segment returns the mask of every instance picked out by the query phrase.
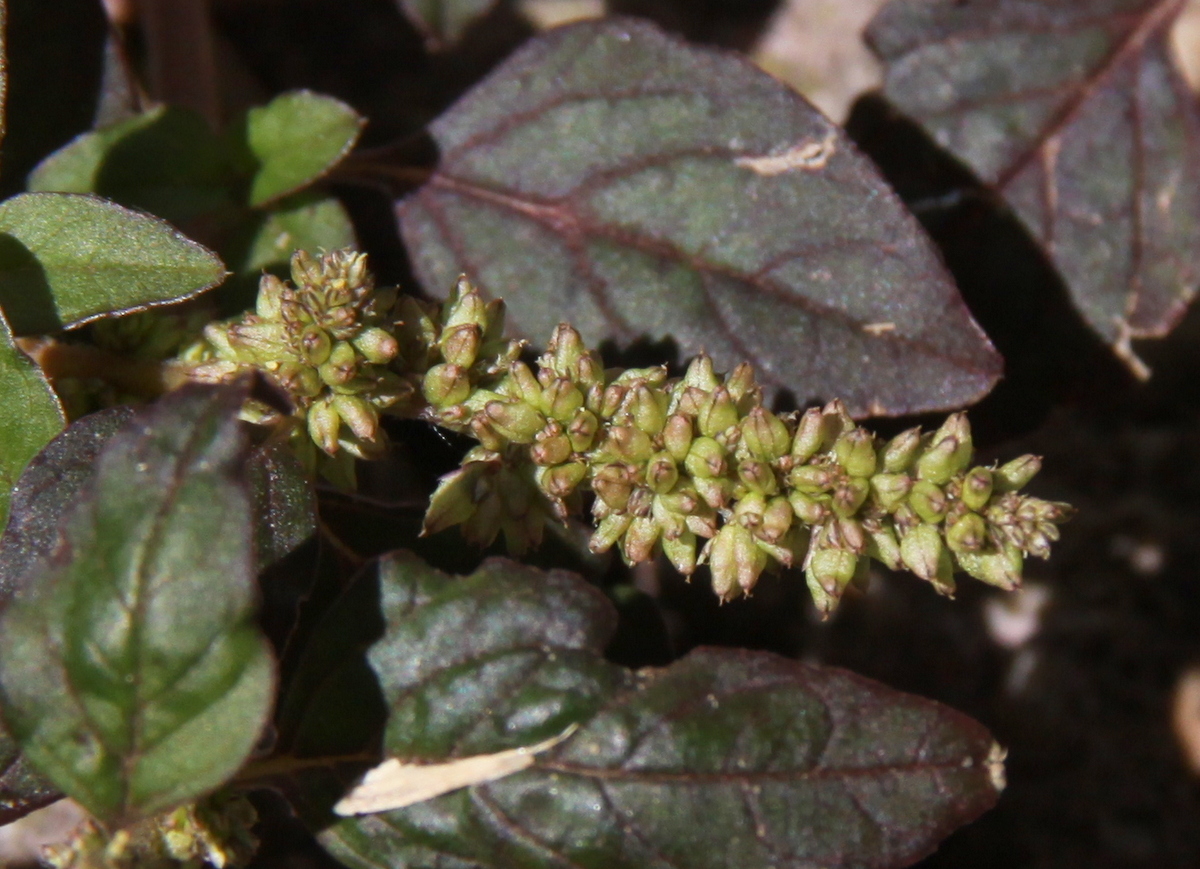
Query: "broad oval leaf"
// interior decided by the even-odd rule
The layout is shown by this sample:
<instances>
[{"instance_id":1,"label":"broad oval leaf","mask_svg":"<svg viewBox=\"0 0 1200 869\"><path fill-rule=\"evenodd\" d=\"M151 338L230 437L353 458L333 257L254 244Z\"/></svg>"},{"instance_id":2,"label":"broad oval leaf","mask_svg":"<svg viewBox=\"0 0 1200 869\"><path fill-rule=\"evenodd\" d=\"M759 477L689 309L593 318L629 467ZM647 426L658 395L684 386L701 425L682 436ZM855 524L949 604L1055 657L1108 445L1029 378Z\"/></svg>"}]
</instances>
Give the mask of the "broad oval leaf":
<instances>
[{"instance_id":1,"label":"broad oval leaf","mask_svg":"<svg viewBox=\"0 0 1200 869\"><path fill-rule=\"evenodd\" d=\"M867 38L888 66L884 95L1002 194L1055 263L1083 317L1138 374L1145 371L1128 346L1131 338L1165 335L1182 316L1200 281L1200 108L1171 59L1167 33L1183 0L1091 0L1069 3L1041 0L999 4L966 4L948 0L893 0L868 27Z\"/></svg>"},{"instance_id":2,"label":"broad oval leaf","mask_svg":"<svg viewBox=\"0 0 1200 869\"><path fill-rule=\"evenodd\" d=\"M0 528L7 520L13 487L25 466L63 427L65 419L61 405L41 370L16 347L4 313L0 310L0 395L4 395L5 409L0 415ZM0 562L0 576L5 569Z\"/></svg>"},{"instance_id":3,"label":"broad oval leaf","mask_svg":"<svg viewBox=\"0 0 1200 869\"><path fill-rule=\"evenodd\" d=\"M133 412L129 407L114 407L87 415L71 424L31 459L12 491L11 509L7 524L0 539L0 606L16 591L20 579L33 564L50 556L59 542L59 528L62 517L78 499L81 491L92 475L97 458L107 441L131 419Z\"/></svg>"},{"instance_id":4,"label":"broad oval leaf","mask_svg":"<svg viewBox=\"0 0 1200 869\"><path fill-rule=\"evenodd\" d=\"M424 34L431 48L439 48L458 41L470 26L481 18L498 4L498 0L401 0L401 7L406 15Z\"/></svg>"},{"instance_id":5,"label":"broad oval leaf","mask_svg":"<svg viewBox=\"0 0 1200 869\"><path fill-rule=\"evenodd\" d=\"M287 555L316 531L316 499L312 483L302 464L287 445L267 442L251 451L246 464L247 479L255 514L255 551L257 569L262 570Z\"/></svg>"},{"instance_id":6,"label":"broad oval leaf","mask_svg":"<svg viewBox=\"0 0 1200 869\"><path fill-rule=\"evenodd\" d=\"M706 349L725 370L749 360L769 388L791 389L799 401L840 396L857 415L906 413L961 406L985 394L1000 374L1000 360L967 310L929 241L874 168L836 127L796 94L737 55L687 45L642 21L611 19L563 27L532 40L430 126L442 156L430 181L398 206L402 231L425 289L443 296L465 272L490 295L504 298L521 334L542 341L560 320L572 322L590 341L674 338L685 357Z\"/></svg>"},{"instance_id":7,"label":"broad oval leaf","mask_svg":"<svg viewBox=\"0 0 1200 869\"><path fill-rule=\"evenodd\" d=\"M327 618L345 628L351 611L361 620L366 588L378 597L368 631L384 633L368 654L390 712L383 745L388 755L429 764L503 752L560 735L570 722L580 725L563 743L536 756L529 769L396 810L340 820L321 833L322 842L347 866L467 865L479 867L644 866L745 867L791 866L884 867L905 865L933 848L941 837L991 806L997 797L992 739L979 724L938 704L900 693L840 670L806 665L765 653L710 649L697 651L669 667L635 673L605 662L598 653L611 634L613 613L601 594L576 577L492 560L470 577L446 577L409 556L393 556L357 581ZM341 670L323 645L299 671L291 714L309 738L337 732L327 723L346 709L330 709ZM346 631L328 631L345 652L355 648ZM323 772L323 798L338 798Z\"/></svg>"},{"instance_id":8,"label":"broad oval leaf","mask_svg":"<svg viewBox=\"0 0 1200 869\"><path fill-rule=\"evenodd\" d=\"M273 658L253 619L252 514L240 473L245 448L237 420L245 389L186 387L167 396L112 438L98 457L95 474L61 524L62 541L50 557L29 567L19 592L0 620L0 701L10 731L30 761L64 792L104 822L118 827L186 801L222 784L243 763L258 737L272 702Z\"/></svg>"},{"instance_id":9,"label":"broad oval leaf","mask_svg":"<svg viewBox=\"0 0 1200 869\"><path fill-rule=\"evenodd\" d=\"M0 303L16 334L43 333L81 324L100 317L177 302L196 295L220 283L226 274L222 263L213 253L188 239L161 220L92 196L57 193L28 193L0 202Z\"/></svg>"},{"instance_id":10,"label":"broad oval leaf","mask_svg":"<svg viewBox=\"0 0 1200 869\"><path fill-rule=\"evenodd\" d=\"M141 209L183 227L198 217L234 205L232 189L239 175L232 150L224 139L214 134L202 116L180 107L159 106L141 114L79 136L43 160L29 176L26 188L33 192L93 193L129 207Z\"/></svg>"},{"instance_id":11,"label":"broad oval leaf","mask_svg":"<svg viewBox=\"0 0 1200 869\"><path fill-rule=\"evenodd\" d=\"M278 96L265 106L252 109L247 113L246 126L247 145L259 164L250 187L249 201L252 206L258 206L297 190L325 174L353 148L365 122L351 107L334 98L306 91L295 91Z\"/></svg>"}]
</instances>

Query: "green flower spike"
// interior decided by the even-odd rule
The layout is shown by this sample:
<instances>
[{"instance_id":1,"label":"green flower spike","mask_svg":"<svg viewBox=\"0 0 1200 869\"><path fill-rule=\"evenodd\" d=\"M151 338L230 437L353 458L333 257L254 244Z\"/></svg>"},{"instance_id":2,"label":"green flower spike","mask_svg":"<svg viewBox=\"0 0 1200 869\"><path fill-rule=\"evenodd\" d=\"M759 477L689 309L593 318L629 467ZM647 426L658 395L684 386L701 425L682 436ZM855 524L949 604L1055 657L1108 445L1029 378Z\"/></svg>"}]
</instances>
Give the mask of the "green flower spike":
<instances>
[{"instance_id":1,"label":"green flower spike","mask_svg":"<svg viewBox=\"0 0 1200 869\"><path fill-rule=\"evenodd\" d=\"M971 467L973 445L965 414L954 414L933 434L910 430L884 443L853 422L840 402L781 417L762 406L761 392L746 364L722 379L706 355L694 359L681 379L669 380L663 368L606 372L575 330L560 324L536 365L519 362L520 345L499 341L496 320L503 312L461 281L439 317L429 313L404 359L423 359L424 418L479 439L463 468L444 478L431 503L425 533L462 523L469 539L488 544L501 530L518 551L538 542L544 519L561 520L583 508L583 493L591 491L592 551L616 548L631 565L662 552L685 576L707 563L715 592L725 601L752 591L763 571L801 568L820 612L830 614L851 582L864 579L871 560L913 572L943 594L953 594L956 569L1006 589L1019 583L1024 555L1046 556L1071 508L1017 493L1039 467L1035 457L1023 457L999 468Z\"/></svg>"},{"instance_id":2,"label":"green flower spike","mask_svg":"<svg viewBox=\"0 0 1200 869\"><path fill-rule=\"evenodd\" d=\"M423 534L461 524L467 540L486 546L502 533L510 549L519 553L540 542L545 524L590 510L595 528L589 547L598 554L615 547L630 565L662 553L685 576L707 563L714 589L723 601L750 593L765 570L802 569L820 613L832 613L850 583L864 579L871 561L913 572L943 594L953 594L956 569L1007 590L1019 585L1025 556L1046 557L1071 507L1020 493L1041 466L1037 457L1024 456L998 467L972 466L973 442L965 414L952 414L936 432L907 431L885 442L855 424L839 401L798 414L777 415L765 408L750 365L719 377L707 355L694 358L681 378L670 380L664 367L608 372L574 329L562 323L534 364L521 360L522 343L504 340L504 304L487 300L463 277L441 306L375 290L362 255L344 251L313 258L301 253L293 258L293 286L265 276L255 313L207 328L203 348L185 355L193 379L224 379L250 367L264 372L290 394L296 411L285 420L269 408L250 405L246 416L287 426L299 452L335 482L352 483L351 457L376 457L385 447L379 411L415 416L478 440L459 469L443 478L431 500Z\"/></svg>"}]
</instances>

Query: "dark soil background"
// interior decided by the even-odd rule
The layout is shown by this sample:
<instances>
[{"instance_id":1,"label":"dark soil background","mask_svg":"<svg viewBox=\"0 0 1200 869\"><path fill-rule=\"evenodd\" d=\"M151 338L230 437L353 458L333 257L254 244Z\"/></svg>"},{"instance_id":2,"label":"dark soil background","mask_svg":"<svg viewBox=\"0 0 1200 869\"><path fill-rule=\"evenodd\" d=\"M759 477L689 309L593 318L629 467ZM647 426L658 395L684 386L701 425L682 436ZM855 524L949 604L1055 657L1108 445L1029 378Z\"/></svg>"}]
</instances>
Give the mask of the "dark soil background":
<instances>
[{"instance_id":1,"label":"dark soil background","mask_svg":"<svg viewBox=\"0 0 1200 869\"><path fill-rule=\"evenodd\" d=\"M1036 248L969 174L875 98L865 97L855 107L848 129L917 213L943 252L972 310L1007 360L1007 379L970 414L984 458L1031 451L1045 456L1045 469L1032 488L1036 495L1073 502L1080 510L1049 563L1032 563L1027 578L1050 592L1038 632L1016 651L991 640L983 610L1000 592L966 581L953 602L909 576L879 576L870 593L846 601L829 624L814 620L798 577L766 578L751 599L719 608L702 580L687 586L669 572L609 573L621 584L627 622L611 653L625 664L656 664L699 643L741 645L844 666L898 688L943 701L981 720L1009 750L1009 786L996 809L952 837L920 867L1162 869L1200 867L1200 778L1186 768L1170 719L1176 681L1187 667L1200 664L1200 345L1200 310L1194 311L1169 339L1136 348L1155 371L1150 383L1135 383L1071 310L1063 287ZM286 89L305 87L342 98L370 119L365 147L404 144L417 155L421 127L533 31L511 3L502 3L454 49L432 55L392 0L218 0L213 9L230 105L254 103ZM618 0L617 11L646 15L696 41L742 49L752 44L776 4L770 0ZM339 188L382 280L415 288L384 190ZM265 843L257 867L333 865L269 795L262 797ZM460 448L411 425L396 434L410 458L370 485L428 487L432 468L452 465ZM878 427L887 433L913 422L886 419Z\"/></svg>"}]
</instances>

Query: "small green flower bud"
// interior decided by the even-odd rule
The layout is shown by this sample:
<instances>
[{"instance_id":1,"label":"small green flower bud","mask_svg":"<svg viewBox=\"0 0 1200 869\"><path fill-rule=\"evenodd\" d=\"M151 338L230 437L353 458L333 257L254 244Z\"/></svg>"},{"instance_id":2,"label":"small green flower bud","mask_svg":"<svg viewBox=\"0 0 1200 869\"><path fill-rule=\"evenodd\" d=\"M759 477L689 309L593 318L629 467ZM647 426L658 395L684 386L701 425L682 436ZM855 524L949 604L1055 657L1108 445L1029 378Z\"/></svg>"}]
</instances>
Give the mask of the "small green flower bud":
<instances>
[{"instance_id":1,"label":"small green flower bud","mask_svg":"<svg viewBox=\"0 0 1200 869\"><path fill-rule=\"evenodd\" d=\"M660 494L656 500L662 503L666 510L683 515L695 513L701 509L702 501L694 490L686 487L682 487L676 491Z\"/></svg>"},{"instance_id":2,"label":"small green flower bud","mask_svg":"<svg viewBox=\"0 0 1200 869\"><path fill-rule=\"evenodd\" d=\"M701 353L690 362L682 380L682 385L686 387L694 387L706 393L710 393L720 385L720 381L715 374L711 358L706 353Z\"/></svg>"},{"instance_id":3,"label":"small green flower bud","mask_svg":"<svg viewBox=\"0 0 1200 869\"><path fill-rule=\"evenodd\" d=\"M237 361L261 364L279 360L295 358L295 354L290 347L285 327L279 322L243 322L227 326L228 344L233 350Z\"/></svg>"},{"instance_id":4,"label":"small green flower bud","mask_svg":"<svg viewBox=\"0 0 1200 869\"><path fill-rule=\"evenodd\" d=\"M838 549L822 549L812 552L805 570L806 581L818 610L824 616L828 616L836 607L846 588L854 577L859 559L853 553Z\"/></svg>"},{"instance_id":5,"label":"small green flower bud","mask_svg":"<svg viewBox=\"0 0 1200 869\"><path fill-rule=\"evenodd\" d=\"M284 390L294 397L312 398L317 396L324 387L316 370L308 366L295 363L284 363L274 373L274 378Z\"/></svg>"},{"instance_id":6,"label":"small green flower bud","mask_svg":"<svg viewBox=\"0 0 1200 869\"><path fill-rule=\"evenodd\" d=\"M1022 554L1016 546L1007 542L1001 550L989 550L981 552L966 552L956 553L956 559L960 567L974 578L1007 591L1013 590L1019 587L1022 581L1023 559Z\"/></svg>"},{"instance_id":7,"label":"small green flower bud","mask_svg":"<svg viewBox=\"0 0 1200 869\"><path fill-rule=\"evenodd\" d=\"M459 366L443 363L431 367L425 375L422 386L424 396L426 401L435 408L443 408L461 403L469 396L472 387L466 370Z\"/></svg>"},{"instance_id":8,"label":"small green flower bud","mask_svg":"<svg viewBox=\"0 0 1200 869\"><path fill-rule=\"evenodd\" d=\"M375 440L378 429L378 414L374 407L366 400L359 396L353 395L334 395L331 400L331 405L343 422L349 427L356 437L368 441Z\"/></svg>"},{"instance_id":9,"label":"small green flower bud","mask_svg":"<svg viewBox=\"0 0 1200 869\"><path fill-rule=\"evenodd\" d=\"M691 417L677 413L670 416L665 423L662 435L664 445L668 453L678 462L682 462L687 457L693 438L693 425Z\"/></svg>"},{"instance_id":10,"label":"small green flower bud","mask_svg":"<svg viewBox=\"0 0 1200 869\"><path fill-rule=\"evenodd\" d=\"M545 418L528 404L523 402L514 402L490 401L484 406L484 414L491 427L500 435L514 443L530 443L545 424Z\"/></svg>"},{"instance_id":11,"label":"small green flower bud","mask_svg":"<svg viewBox=\"0 0 1200 869\"><path fill-rule=\"evenodd\" d=\"M659 452L653 456L647 464L645 471L645 476L648 487L656 493L663 494L673 490L679 478L679 473L674 459L667 452Z\"/></svg>"},{"instance_id":12,"label":"small green flower bud","mask_svg":"<svg viewBox=\"0 0 1200 869\"><path fill-rule=\"evenodd\" d=\"M663 497L659 496L652 499L650 514L659 527L663 538L676 538L689 529L684 515L672 511Z\"/></svg>"},{"instance_id":13,"label":"small green flower bud","mask_svg":"<svg viewBox=\"0 0 1200 869\"><path fill-rule=\"evenodd\" d=\"M664 536L661 542L664 553L675 569L681 574L688 577L695 571L697 561L696 546L697 536L688 530L674 538Z\"/></svg>"},{"instance_id":14,"label":"small green flower bud","mask_svg":"<svg viewBox=\"0 0 1200 869\"><path fill-rule=\"evenodd\" d=\"M543 392L542 387L530 368L525 363L517 361L510 364L508 376L505 381L503 391L517 401L526 404L535 410L543 405Z\"/></svg>"},{"instance_id":15,"label":"small green flower bud","mask_svg":"<svg viewBox=\"0 0 1200 869\"><path fill-rule=\"evenodd\" d=\"M547 346L546 355L539 360L540 364L552 369L559 377L570 379L575 375L578 363L588 352L581 335L567 323L560 323L555 329Z\"/></svg>"},{"instance_id":16,"label":"small green flower bud","mask_svg":"<svg viewBox=\"0 0 1200 869\"><path fill-rule=\"evenodd\" d=\"M461 468L442 477L430 499L420 536L427 536L466 521L476 510L476 491L486 474L494 472L496 464L489 462L467 462Z\"/></svg>"},{"instance_id":17,"label":"small green flower bud","mask_svg":"<svg viewBox=\"0 0 1200 869\"><path fill-rule=\"evenodd\" d=\"M737 470L739 478L745 485L755 492L773 496L778 490L778 484L775 474L770 465L765 462L753 460L747 460L740 463Z\"/></svg>"},{"instance_id":18,"label":"small green flower bud","mask_svg":"<svg viewBox=\"0 0 1200 869\"><path fill-rule=\"evenodd\" d=\"M603 466L594 473L591 485L593 490L600 499L611 509L618 512L626 510L633 488L633 482L628 469L623 465L614 463Z\"/></svg>"},{"instance_id":19,"label":"small green flower bud","mask_svg":"<svg viewBox=\"0 0 1200 869\"><path fill-rule=\"evenodd\" d=\"M349 342L339 341L333 347L326 362L317 368L322 381L331 386L338 386L350 383L358 373L359 363L358 357L354 348Z\"/></svg>"},{"instance_id":20,"label":"small green flower bud","mask_svg":"<svg viewBox=\"0 0 1200 869\"><path fill-rule=\"evenodd\" d=\"M806 525L815 526L821 524L829 515L830 510L827 503L827 498L823 499L814 496L797 490L788 493L788 500L797 518Z\"/></svg>"},{"instance_id":21,"label":"small green flower bud","mask_svg":"<svg viewBox=\"0 0 1200 869\"><path fill-rule=\"evenodd\" d=\"M742 400L748 397L752 399L759 394L759 389L755 379L753 367L744 361L738 365L727 377L725 383L725 388L729 393L735 403L741 404Z\"/></svg>"},{"instance_id":22,"label":"small green flower bud","mask_svg":"<svg viewBox=\"0 0 1200 869\"><path fill-rule=\"evenodd\" d=\"M631 414L631 421L637 428L651 436L658 435L662 430L666 420L665 396L661 398L645 384L639 384L633 387L627 399Z\"/></svg>"},{"instance_id":23,"label":"small green flower bud","mask_svg":"<svg viewBox=\"0 0 1200 869\"><path fill-rule=\"evenodd\" d=\"M508 444L506 440L498 434L486 418L477 415L470 418L468 426L471 434L486 449L495 452L503 450Z\"/></svg>"},{"instance_id":24,"label":"small green flower bud","mask_svg":"<svg viewBox=\"0 0 1200 869\"><path fill-rule=\"evenodd\" d=\"M658 541L661 529L652 517L637 517L632 520L621 541L622 549L622 554L626 562L631 565L647 561L652 557L655 545Z\"/></svg>"},{"instance_id":25,"label":"small green flower bud","mask_svg":"<svg viewBox=\"0 0 1200 869\"><path fill-rule=\"evenodd\" d=\"M561 422L566 423L572 421L584 405L584 396L569 379L557 378L550 382L549 386L543 391L542 399L544 409L548 416Z\"/></svg>"},{"instance_id":26,"label":"small green flower bud","mask_svg":"<svg viewBox=\"0 0 1200 869\"><path fill-rule=\"evenodd\" d=\"M836 514L843 517L851 517L858 513L869 493L870 487L867 479L851 479L843 480L832 492L831 506Z\"/></svg>"},{"instance_id":27,"label":"small green flower bud","mask_svg":"<svg viewBox=\"0 0 1200 869\"><path fill-rule=\"evenodd\" d=\"M482 329L476 324L462 324L443 331L439 343L439 349L443 358L448 362L468 369L475 364L482 342Z\"/></svg>"},{"instance_id":28,"label":"small green flower bud","mask_svg":"<svg viewBox=\"0 0 1200 869\"><path fill-rule=\"evenodd\" d=\"M446 302L443 311L444 320L443 325L445 331L461 325L473 325L485 330L488 324L489 312L485 301L464 276L460 278L454 290Z\"/></svg>"},{"instance_id":29,"label":"small green flower bud","mask_svg":"<svg viewBox=\"0 0 1200 869\"><path fill-rule=\"evenodd\" d=\"M596 433L599 427L599 422L596 415L585 409L578 411L568 426L567 432L572 448L575 452L586 452L592 448Z\"/></svg>"},{"instance_id":30,"label":"small green flower bud","mask_svg":"<svg viewBox=\"0 0 1200 869\"><path fill-rule=\"evenodd\" d=\"M975 467L962 480L960 498L969 509L977 511L984 509L991 497L993 489L993 473L990 469L983 467Z\"/></svg>"},{"instance_id":31,"label":"small green flower bud","mask_svg":"<svg viewBox=\"0 0 1200 869\"><path fill-rule=\"evenodd\" d=\"M904 474L887 474L875 474L870 480L870 487L876 501L885 511L891 512L907 498L912 489L913 483L912 479Z\"/></svg>"},{"instance_id":32,"label":"small green flower bud","mask_svg":"<svg viewBox=\"0 0 1200 869\"><path fill-rule=\"evenodd\" d=\"M622 513L613 513L600 520L589 541L589 551L598 554L608 551L623 536L630 525L633 517Z\"/></svg>"},{"instance_id":33,"label":"small green flower bud","mask_svg":"<svg viewBox=\"0 0 1200 869\"><path fill-rule=\"evenodd\" d=\"M937 579L944 550L942 538L938 528L931 524L923 523L905 533L900 542L900 550L903 561L907 568L921 578L931 582Z\"/></svg>"},{"instance_id":34,"label":"small green flower bud","mask_svg":"<svg viewBox=\"0 0 1200 869\"><path fill-rule=\"evenodd\" d=\"M952 436L948 436L932 444L917 461L917 478L939 485L945 484L969 462L970 456L963 457L959 441Z\"/></svg>"},{"instance_id":35,"label":"small green flower bud","mask_svg":"<svg viewBox=\"0 0 1200 869\"><path fill-rule=\"evenodd\" d=\"M627 387L619 384L611 384L604 391L598 415L604 419L611 419L622 406L628 391Z\"/></svg>"},{"instance_id":36,"label":"small green flower bud","mask_svg":"<svg viewBox=\"0 0 1200 869\"><path fill-rule=\"evenodd\" d=\"M754 458L764 462L773 462L788 454L791 446L791 437L786 425L774 414L762 407L754 407L741 422L742 437L741 441Z\"/></svg>"},{"instance_id":37,"label":"small green flower bud","mask_svg":"<svg viewBox=\"0 0 1200 869\"><path fill-rule=\"evenodd\" d=\"M312 325L305 328L299 337L299 344L301 356L309 365L318 366L324 363L328 360L333 345L328 334L318 326Z\"/></svg>"},{"instance_id":38,"label":"small green flower bud","mask_svg":"<svg viewBox=\"0 0 1200 869\"><path fill-rule=\"evenodd\" d=\"M565 499L573 494L586 477L588 472L588 465L582 461L574 461L551 467L540 468L537 473L536 478L539 488L549 496L553 498Z\"/></svg>"},{"instance_id":39,"label":"small green flower bud","mask_svg":"<svg viewBox=\"0 0 1200 869\"><path fill-rule=\"evenodd\" d=\"M838 480L836 474L828 468L819 466L805 465L799 465L791 470L788 475L788 483L793 489L810 494L820 494L831 490Z\"/></svg>"},{"instance_id":40,"label":"small green flower bud","mask_svg":"<svg viewBox=\"0 0 1200 869\"><path fill-rule=\"evenodd\" d=\"M1030 454L1026 454L1008 462L995 471L995 488L1000 492L1011 492L1019 490L1029 483L1041 469L1042 461L1040 457Z\"/></svg>"},{"instance_id":41,"label":"small green flower bud","mask_svg":"<svg viewBox=\"0 0 1200 869\"><path fill-rule=\"evenodd\" d=\"M707 505L714 509L722 509L731 501L733 493L733 485L731 481L723 476L710 477L693 476L692 483L698 493Z\"/></svg>"},{"instance_id":42,"label":"small green flower bud","mask_svg":"<svg viewBox=\"0 0 1200 869\"><path fill-rule=\"evenodd\" d=\"M768 501L762 515L762 522L757 531L757 536L770 543L778 543L786 536L791 527L794 517L793 509L787 498L777 496Z\"/></svg>"},{"instance_id":43,"label":"small green flower bud","mask_svg":"<svg viewBox=\"0 0 1200 869\"><path fill-rule=\"evenodd\" d=\"M686 470L695 478L714 478L723 477L727 471L726 451L718 442L708 436L694 439L684 462Z\"/></svg>"},{"instance_id":44,"label":"small green flower bud","mask_svg":"<svg viewBox=\"0 0 1200 869\"><path fill-rule=\"evenodd\" d=\"M976 552L982 549L988 541L987 528L984 520L978 513L968 512L957 519L946 529L946 544L954 553L969 552Z\"/></svg>"},{"instance_id":45,"label":"small green flower bud","mask_svg":"<svg viewBox=\"0 0 1200 869\"><path fill-rule=\"evenodd\" d=\"M751 532L740 525L730 524L723 527L705 548L710 566L714 591L724 601L733 600L739 593L751 591L768 562L767 554L757 545Z\"/></svg>"},{"instance_id":46,"label":"small green flower bud","mask_svg":"<svg viewBox=\"0 0 1200 869\"><path fill-rule=\"evenodd\" d=\"M609 428L607 437L601 446L601 452L631 464L640 465L648 461L655 449L649 435L632 425L616 425Z\"/></svg>"},{"instance_id":47,"label":"small green flower bud","mask_svg":"<svg viewBox=\"0 0 1200 869\"><path fill-rule=\"evenodd\" d=\"M692 419L698 416L701 410L709 400L709 393L694 387L679 385L674 392L676 398L672 410L677 413L683 414Z\"/></svg>"},{"instance_id":48,"label":"small green flower bud","mask_svg":"<svg viewBox=\"0 0 1200 869\"><path fill-rule=\"evenodd\" d=\"M914 484L908 500L911 507L924 522L939 524L945 517L949 504L945 494L941 488L933 483L926 480L920 480Z\"/></svg>"},{"instance_id":49,"label":"small green flower bud","mask_svg":"<svg viewBox=\"0 0 1200 869\"><path fill-rule=\"evenodd\" d=\"M559 433L548 437L538 437L530 447L529 455L533 462L540 466L550 466L559 465L568 460L572 454L572 450L569 438L564 434Z\"/></svg>"},{"instance_id":50,"label":"small green flower bud","mask_svg":"<svg viewBox=\"0 0 1200 869\"><path fill-rule=\"evenodd\" d=\"M697 419L698 426L702 435L710 438L714 438L722 434L728 429L738 424L739 416L736 405L729 391L722 386L718 386L712 393L709 399L701 409Z\"/></svg>"},{"instance_id":51,"label":"small green flower bud","mask_svg":"<svg viewBox=\"0 0 1200 869\"><path fill-rule=\"evenodd\" d=\"M866 552L868 541L866 533L861 522L853 518L841 517L828 527L828 535L830 542L838 548L853 552L857 554L862 554Z\"/></svg>"},{"instance_id":52,"label":"small green flower bud","mask_svg":"<svg viewBox=\"0 0 1200 869\"><path fill-rule=\"evenodd\" d=\"M798 465L807 461L823 448L825 437L825 422L821 410L817 408L810 408L801 415L793 441L791 452L792 458Z\"/></svg>"},{"instance_id":53,"label":"small green flower bud","mask_svg":"<svg viewBox=\"0 0 1200 869\"><path fill-rule=\"evenodd\" d=\"M849 476L862 478L869 477L875 473L877 462L873 436L863 429L855 428L839 437L833 448L837 461Z\"/></svg>"},{"instance_id":54,"label":"small green flower bud","mask_svg":"<svg viewBox=\"0 0 1200 869\"><path fill-rule=\"evenodd\" d=\"M902 432L890 440L882 451L882 464L884 472L890 474L902 474L909 470L921 447L921 434L919 428L912 428Z\"/></svg>"},{"instance_id":55,"label":"small green flower bud","mask_svg":"<svg viewBox=\"0 0 1200 869\"><path fill-rule=\"evenodd\" d=\"M258 317L273 321L281 319L281 303L287 288L283 281L274 275L268 273L263 275L260 280L255 310Z\"/></svg>"},{"instance_id":56,"label":"small green flower bud","mask_svg":"<svg viewBox=\"0 0 1200 869\"><path fill-rule=\"evenodd\" d=\"M314 403L308 410L307 419L309 435L321 450L330 455L336 454L339 448L338 436L341 420L339 415L330 402L322 400Z\"/></svg>"},{"instance_id":57,"label":"small green flower bud","mask_svg":"<svg viewBox=\"0 0 1200 869\"><path fill-rule=\"evenodd\" d=\"M864 529L867 534L867 554L879 561L892 570L900 569L902 559L900 546L893 529L884 523L877 522L873 523L864 523Z\"/></svg>"}]
</instances>

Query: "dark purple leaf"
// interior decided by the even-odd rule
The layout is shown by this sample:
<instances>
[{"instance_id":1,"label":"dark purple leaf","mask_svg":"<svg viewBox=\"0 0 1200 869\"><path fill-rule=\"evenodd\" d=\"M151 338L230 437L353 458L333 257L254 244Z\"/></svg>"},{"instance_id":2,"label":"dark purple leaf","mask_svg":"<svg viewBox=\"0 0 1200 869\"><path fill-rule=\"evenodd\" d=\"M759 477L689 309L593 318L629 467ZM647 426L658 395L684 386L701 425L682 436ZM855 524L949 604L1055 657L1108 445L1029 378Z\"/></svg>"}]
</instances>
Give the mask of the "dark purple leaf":
<instances>
[{"instance_id":1,"label":"dark purple leaf","mask_svg":"<svg viewBox=\"0 0 1200 869\"><path fill-rule=\"evenodd\" d=\"M398 206L402 230L420 278L430 292L443 296L465 272L489 295L506 298L515 327L525 336L543 341L559 321L571 321L590 341L674 338L685 357L706 349L724 369L749 360L770 389L790 389L799 400L839 396L858 414L898 414L961 406L985 394L1000 374L1000 360L968 312L928 240L873 167L835 126L796 94L736 55L690 46L641 21L612 19L563 27L531 41L431 125L442 159L429 182Z\"/></svg>"},{"instance_id":2,"label":"dark purple leaf","mask_svg":"<svg viewBox=\"0 0 1200 869\"><path fill-rule=\"evenodd\" d=\"M1083 317L1138 374L1145 370L1129 348L1130 338L1162 336L1179 320L1200 279L1200 120L1195 99L1172 62L1166 34L1183 5L1182 0L1024 0L1001 3L963 3L952 0L893 0L870 25L867 38L888 65L885 95L1003 195L1058 267Z\"/></svg>"}]
</instances>

